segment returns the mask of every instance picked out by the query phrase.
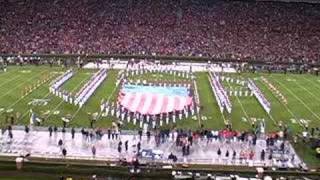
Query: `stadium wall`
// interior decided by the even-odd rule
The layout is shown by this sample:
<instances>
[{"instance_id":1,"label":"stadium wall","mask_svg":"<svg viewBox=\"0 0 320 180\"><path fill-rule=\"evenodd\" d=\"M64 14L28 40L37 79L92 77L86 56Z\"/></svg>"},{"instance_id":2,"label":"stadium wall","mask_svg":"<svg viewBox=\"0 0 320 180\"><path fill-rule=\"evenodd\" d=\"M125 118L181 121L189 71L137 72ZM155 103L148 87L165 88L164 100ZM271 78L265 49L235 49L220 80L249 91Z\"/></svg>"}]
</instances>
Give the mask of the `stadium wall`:
<instances>
[{"instance_id":1,"label":"stadium wall","mask_svg":"<svg viewBox=\"0 0 320 180\"><path fill-rule=\"evenodd\" d=\"M133 176L137 178L157 178L170 179L172 176L172 171L190 172L197 172L205 174L210 173L217 175L221 175L236 174L244 176L253 176L257 174L255 167L241 166L219 166L211 165L207 166L197 165L191 165L187 167L178 164L174 165L172 169L164 169L161 164L148 166L144 165L138 166L142 173L136 174L132 174L129 170L133 167L129 165L122 165L110 166L110 163L105 161L101 162L93 160L88 161L64 159L49 159L29 158L29 161L24 163L21 170L18 172L34 172L48 174L74 175L83 176L93 174L101 176L128 177ZM264 174L274 177L281 177L279 176L291 177L302 176L311 178L320 176L319 172L307 172L292 170L285 170L287 171L279 170L265 169ZM2 157L0 155L0 178L1 176L1 172L17 171L14 158Z\"/></svg>"},{"instance_id":2,"label":"stadium wall","mask_svg":"<svg viewBox=\"0 0 320 180\"><path fill-rule=\"evenodd\" d=\"M108 59L111 58L123 60L138 59L156 60L169 61L167 62L174 61L182 61L205 62L209 62L207 61L216 62L227 62L240 63L259 64L263 65L265 64L269 64L271 63L263 60L251 59L250 58L246 59L219 58L210 57L188 56L172 56L150 55L137 55L115 54L0 54L0 57L38 57L48 59L76 59L79 57L84 60L104 59ZM274 64L285 65L307 65L311 67L320 67L320 63L319 62L306 64L301 62L277 62ZM272 61L271 64L273 63Z\"/></svg>"}]
</instances>

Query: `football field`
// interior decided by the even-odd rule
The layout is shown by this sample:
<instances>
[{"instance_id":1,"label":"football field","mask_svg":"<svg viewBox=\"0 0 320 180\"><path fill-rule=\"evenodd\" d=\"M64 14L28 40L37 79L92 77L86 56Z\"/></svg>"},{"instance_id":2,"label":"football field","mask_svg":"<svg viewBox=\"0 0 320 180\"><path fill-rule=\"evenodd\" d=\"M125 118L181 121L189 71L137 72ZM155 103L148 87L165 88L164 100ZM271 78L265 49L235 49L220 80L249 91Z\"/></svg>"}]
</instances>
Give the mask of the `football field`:
<instances>
[{"instance_id":1,"label":"football field","mask_svg":"<svg viewBox=\"0 0 320 180\"><path fill-rule=\"evenodd\" d=\"M252 124L259 121L264 121L266 125L266 131L271 132L277 130L281 124L283 126L287 125L292 132L301 132L304 126L313 127L320 127L320 78L312 75L278 74L247 73L235 74L221 74L226 78L234 79L234 81L222 81L224 88L228 91L245 91L246 87L234 82L237 80L245 80L249 78L253 79L264 95L271 103L271 110L270 114L266 113L254 96L234 95L230 95L233 108L230 114L226 112L221 113L218 107L209 82L209 77L207 72L200 72L195 73L197 86L201 108L199 116L177 121L176 126L187 129L197 129L201 123L205 128L216 129L222 129L227 121L237 130L249 130ZM7 72L0 72L0 111L2 124L8 123L11 116L15 117L15 124L27 125L30 120L30 108L40 117L44 120L42 125L46 126L51 125L62 126L62 117L67 116L72 117L69 126L78 127L89 127L90 123L89 120L93 113L99 116L95 127L110 127L115 118L110 116L101 116L100 111L100 103L102 99L116 102L119 90L116 84L119 70L110 70L105 81L99 87L94 94L82 108L65 102L60 98L55 96L49 92L49 85L52 80L67 70L59 67L38 66L40 67L30 66L19 67L17 66L9 66ZM76 92L86 83L96 70L86 69L75 69L75 75L61 87L65 90L72 93ZM155 73L140 75L133 78L152 81L161 81L165 80L176 81L182 81L182 77L173 77L170 74L162 75ZM24 95L25 89L31 87L35 86L29 94ZM138 128L130 123L124 126L128 129ZM38 82L46 77L52 78L44 82Z\"/></svg>"}]
</instances>

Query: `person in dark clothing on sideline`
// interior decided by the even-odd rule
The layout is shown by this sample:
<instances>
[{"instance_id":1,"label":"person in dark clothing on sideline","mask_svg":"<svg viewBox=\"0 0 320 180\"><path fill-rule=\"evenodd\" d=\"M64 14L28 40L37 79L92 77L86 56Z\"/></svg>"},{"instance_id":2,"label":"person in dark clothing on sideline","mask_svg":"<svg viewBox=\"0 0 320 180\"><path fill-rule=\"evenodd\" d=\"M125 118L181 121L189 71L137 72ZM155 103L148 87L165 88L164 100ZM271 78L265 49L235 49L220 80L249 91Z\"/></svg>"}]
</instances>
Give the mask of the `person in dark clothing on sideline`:
<instances>
[{"instance_id":1,"label":"person in dark clothing on sideline","mask_svg":"<svg viewBox=\"0 0 320 180\"><path fill-rule=\"evenodd\" d=\"M142 138L142 130L140 130L138 131L139 137L140 142Z\"/></svg>"},{"instance_id":2,"label":"person in dark clothing on sideline","mask_svg":"<svg viewBox=\"0 0 320 180\"><path fill-rule=\"evenodd\" d=\"M111 130L109 128L107 131L108 136L108 140L110 140L111 132Z\"/></svg>"},{"instance_id":3,"label":"person in dark clothing on sideline","mask_svg":"<svg viewBox=\"0 0 320 180\"><path fill-rule=\"evenodd\" d=\"M190 145L187 145L186 148L186 155L190 155Z\"/></svg>"},{"instance_id":4,"label":"person in dark clothing on sideline","mask_svg":"<svg viewBox=\"0 0 320 180\"><path fill-rule=\"evenodd\" d=\"M150 131L147 131L146 135L147 133L147 140L149 143L151 135Z\"/></svg>"},{"instance_id":5,"label":"person in dark clothing on sideline","mask_svg":"<svg viewBox=\"0 0 320 180\"><path fill-rule=\"evenodd\" d=\"M9 135L8 133L10 139L13 139L13 135L12 131L9 131Z\"/></svg>"},{"instance_id":6,"label":"person in dark clothing on sideline","mask_svg":"<svg viewBox=\"0 0 320 180\"><path fill-rule=\"evenodd\" d=\"M217 152L218 156L222 155L221 154L221 149L219 148Z\"/></svg>"},{"instance_id":7,"label":"person in dark clothing on sideline","mask_svg":"<svg viewBox=\"0 0 320 180\"><path fill-rule=\"evenodd\" d=\"M141 149L141 144L142 143L138 142L137 147L137 153L138 155Z\"/></svg>"},{"instance_id":8,"label":"person in dark clothing on sideline","mask_svg":"<svg viewBox=\"0 0 320 180\"><path fill-rule=\"evenodd\" d=\"M62 150L62 154L65 158L67 154L67 151L64 147Z\"/></svg>"},{"instance_id":9,"label":"person in dark clothing on sideline","mask_svg":"<svg viewBox=\"0 0 320 180\"><path fill-rule=\"evenodd\" d=\"M111 138L113 141L115 136L114 132L112 132L111 137Z\"/></svg>"},{"instance_id":10,"label":"person in dark clothing on sideline","mask_svg":"<svg viewBox=\"0 0 320 180\"><path fill-rule=\"evenodd\" d=\"M183 145L182 150L182 156L185 156L186 154L186 147L187 146Z\"/></svg>"},{"instance_id":11,"label":"person in dark clothing on sideline","mask_svg":"<svg viewBox=\"0 0 320 180\"><path fill-rule=\"evenodd\" d=\"M265 159L265 151L263 150L262 149L260 158L263 162Z\"/></svg>"},{"instance_id":12,"label":"person in dark clothing on sideline","mask_svg":"<svg viewBox=\"0 0 320 180\"><path fill-rule=\"evenodd\" d=\"M192 146L193 142L193 138L191 134L188 138L188 140L191 146Z\"/></svg>"},{"instance_id":13,"label":"person in dark clothing on sideline","mask_svg":"<svg viewBox=\"0 0 320 180\"><path fill-rule=\"evenodd\" d=\"M237 154L235 150L233 150L233 159L237 158L236 157L236 153Z\"/></svg>"},{"instance_id":14,"label":"person in dark clothing on sideline","mask_svg":"<svg viewBox=\"0 0 320 180\"><path fill-rule=\"evenodd\" d=\"M54 125L53 131L56 133L58 130L59 129L55 126Z\"/></svg>"},{"instance_id":15,"label":"person in dark clothing on sideline","mask_svg":"<svg viewBox=\"0 0 320 180\"><path fill-rule=\"evenodd\" d=\"M115 139L118 140L118 133L116 132L114 132L115 136Z\"/></svg>"},{"instance_id":16,"label":"person in dark clothing on sideline","mask_svg":"<svg viewBox=\"0 0 320 180\"><path fill-rule=\"evenodd\" d=\"M93 157L95 157L96 153L96 147L95 146L91 146L93 147L91 148Z\"/></svg>"},{"instance_id":17,"label":"person in dark clothing on sideline","mask_svg":"<svg viewBox=\"0 0 320 180\"><path fill-rule=\"evenodd\" d=\"M28 133L29 133L29 127L27 126L25 126L25 132Z\"/></svg>"},{"instance_id":18,"label":"person in dark clothing on sideline","mask_svg":"<svg viewBox=\"0 0 320 180\"><path fill-rule=\"evenodd\" d=\"M71 131L72 139L74 139L75 133L75 129L72 127Z\"/></svg>"},{"instance_id":19,"label":"person in dark clothing on sideline","mask_svg":"<svg viewBox=\"0 0 320 180\"><path fill-rule=\"evenodd\" d=\"M125 143L125 151L128 151L128 140L126 140Z\"/></svg>"},{"instance_id":20,"label":"person in dark clothing on sideline","mask_svg":"<svg viewBox=\"0 0 320 180\"><path fill-rule=\"evenodd\" d=\"M53 130L51 126L50 125L48 129L49 133L49 137L53 136L52 135L52 132Z\"/></svg>"},{"instance_id":21,"label":"person in dark clothing on sideline","mask_svg":"<svg viewBox=\"0 0 320 180\"><path fill-rule=\"evenodd\" d=\"M121 149L122 149L120 145L118 145L118 153L121 153Z\"/></svg>"},{"instance_id":22,"label":"person in dark clothing on sideline","mask_svg":"<svg viewBox=\"0 0 320 180\"><path fill-rule=\"evenodd\" d=\"M285 145L283 141L280 146L281 151L284 152L284 149Z\"/></svg>"},{"instance_id":23,"label":"person in dark clothing on sideline","mask_svg":"<svg viewBox=\"0 0 320 180\"><path fill-rule=\"evenodd\" d=\"M58 146L60 146L60 148L63 144L63 141L60 139L58 142Z\"/></svg>"}]
</instances>

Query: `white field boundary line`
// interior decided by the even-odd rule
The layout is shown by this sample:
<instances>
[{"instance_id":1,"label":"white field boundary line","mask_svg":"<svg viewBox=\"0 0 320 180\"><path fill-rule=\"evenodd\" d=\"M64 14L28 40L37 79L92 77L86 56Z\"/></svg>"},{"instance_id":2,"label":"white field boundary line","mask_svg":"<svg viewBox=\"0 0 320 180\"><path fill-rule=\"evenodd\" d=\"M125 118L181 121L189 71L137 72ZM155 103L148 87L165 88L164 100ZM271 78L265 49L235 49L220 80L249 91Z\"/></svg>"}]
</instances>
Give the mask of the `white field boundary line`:
<instances>
[{"instance_id":1,"label":"white field boundary line","mask_svg":"<svg viewBox=\"0 0 320 180\"><path fill-rule=\"evenodd\" d=\"M311 95L312 96L319 102L320 102L320 100L319 96L317 96L309 90L305 88L305 87L300 84L296 82L293 82L296 84L301 88Z\"/></svg>"},{"instance_id":2,"label":"white field boundary line","mask_svg":"<svg viewBox=\"0 0 320 180\"><path fill-rule=\"evenodd\" d=\"M240 105L241 109L245 115L248 120L252 123L252 122L249 116L248 115L248 114L245 110L243 106L243 105L237 95L236 98L238 102ZM228 82L229 89L231 87L230 83Z\"/></svg>"},{"instance_id":3,"label":"white field boundary line","mask_svg":"<svg viewBox=\"0 0 320 180\"><path fill-rule=\"evenodd\" d=\"M53 107L53 111L52 109L47 117L48 120L49 118L53 113L55 111L63 104L64 100L61 100L59 104L54 108ZM87 77L89 78L86 78L83 80L76 86L71 90L71 94L72 93L79 88L82 84L84 82L91 78L91 76ZM79 111L80 108L79 107L77 111Z\"/></svg>"},{"instance_id":4,"label":"white field boundary line","mask_svg":"<svg viewBox=\"0 0 320 180\"><path fill-rule=\"evenodd\" d=\"M272 95L280 104L284 106L289 113L289 115L290 113L292 117L298 120L298 119L296 115L289 109L289 107L276 97L268 88L266 84L260 80L259 80L263 86L264 86L270 91ZM299 121L298 122L298 124L302 127L304 127L302 123Z\"/></svg>"},{"instance_id":5,"label":"white field boundary line","mask_svg":"<svg viewBox=\"0 0 320 180\"><path fill-rule=\"evenodd\" d=\"M32 94L32 92L30 93L26 94L28 95L23 96L16 101L7 108L10 108L14 106L22 100L31 94ZM37 90L43 86L43 85L47 83L44 83L42 84L34 90L33 91Z\"/></svg>"},{"instance_id":6,"label":"white field boundary line","mask_svg":"<svg viewBox=\"0 0 320 180\"><path fill-rule=\"evenodd\" d=\"M43 71L41 71L41 73L37 73L36 75L31 77L32 78L29 78L25 81L24 82L19 84L19 85L14 87L14 88L9 91L6 92L8 93L6 93L1 96L0 95L0 99L4 97L9 94L15 90L19 87L20 87L30 81L34 79L35 78L37 78L39 74L41 75L42 74L45 72L47 72L47 70Z\"/></svg>"},{"instance_id":7,"label":"white field boundary line","mask_svg":"<svg viewBox=\"0 0 320 180\"><path fill-rule=\"evenodd\" d=\"M119 81L119 84L115 86L113 90L112 89L112 93L108 96L107 101L109 101L115 92L118 87L119 87L120 83ZM108 77L107 76L107 78L108 78Z\"/></svg>"},{"instance_id":8,"label":"white field boundary line","mask_svg":"<svg viewBox=\"0 0 320 180\"><path fill-rule=\"evenodd\" d=\"M316 86L320 89L320 83L319 85L320 81L319 79L317 82L317 80L314 82L310 80L311 79L304 77L306 76L302 76L303 78L311 83Z\"/></svg>"},{"instance_id":9,"label":"white field boundary line","mask_svg":"<svg viewBox=\"0 0 320 180\"><path fill-rule=\"evenodd\" d=\"M35 89L30 93L29 93L21 98L19 99L8 107L9 108L13 107L14 106L19 102L25 98L26 97L30 95L35 91L42 87L50 81L52 80L50 78L47 82L39 84L41 85L35 88L37 89ZM47 97L50 93L50 91L45 95L46 96L41 99L43 99Z\"/></svg>"},{"instance_id":10,"label":"white field boundary line","mask_svg":"<svg viewBox=\"0 0 320 180\"><path fill-rule=\"evenodd\" d=\"M21 75L22 76L20 73L19 75L12 77L14 78L8 79L8 80L3 82L3 83L0 84L0 87L4 86L3 85L13 81L14 80L18 79ZM16 72L18 70L7 72L11 74L12 72ZM3 78L2 75L0 78Z\"/></svg>"},{"instance_id":11,"label":"white field boundary line","mask_svg":"<svg viewBox=\"0 0 320 180\"><path fill-rule=\"evenodd\" d=\"M19 68L14 68L13 70L9 70L6 72L4 72L0 73L0 78L6 77L8 74L8 76L15 72L18 72L19 70Z\"/></svg>"},{"instance_id":12,"label":"white field boundary line","mask_svg":"<svg viewBox=\"0 0 320 180\"><path fill-rule=\"evenodd\" d=\"M227 122L227 121L223 113L224 112L221 112L219 108L218 106L218 110L221 114L223 118L225 124L229 123L230 124L232 125L231 122ZM207 78L209 81L211 88L210 90L213 91L212 89L213 89L213 84L212 86L211 78L209 74L211 72L209 72L207 76ZM215 98L214 93L215 92L212 92L212 93L214 97L212 98L216 101L219 101Z\"/></svg>"},{"instance_id":13,"label":"white field boundary line","mask_svg":"<svg viewBox=\"0 0 320 180\"><path fill-rule=\"evenodd\" d=\"M24 112L20 119L23 119L26 114L28 114L29 110L28 110ZM42 99L46 98L50 95L50 91L48 91L48 93L43 97L42 98ZM31 94L31 93L30 92L30 94Z\"/></svg>"},{"instance_id":14,"label":"white field boundary line","mask_svg":"<svg viewBox=\"0 0 320 180\"><path fill-rule=\"evenodd\" d=\"M77 110L72 116L70 120L70 123L72 121L79 112L81 108L80 106Z\"/></svg>"},{"instance_id":15,"label":"white field boundary line","mask_svg":"<svg viewBox=\"0 0 320 180\"><path fill-rule=\"evenodd\" d=\"M3 82L3 83L0 84L0 88L4 87L2 86L4 85L11 82L16 82L16 79L18 79L23 75L17 75L19 76L15 76L15 77Z\"/></svg>"},{"instance_id":16,"label":"white field boundary line","mask_svg":"<svg viewBox=\"0 0 320 180\"><path fill-rule=\"evenodd\" d=\"M287 87L282 83L275 78L274 79L275 81L283 87L291 94L299 101L300 101L300 103L304 105L304 107L310 111L319 121L320 119L320 117L313 111L312 110L306 103L305 105L305 102L294 93Z\"/></svg>"},{"instance_id":17,"label":"white field boundary line","mask_svg":"<svg viewBox=\"0 0 320 180\"><path fill-rule=\"evenodd\" d=\"M278 123L276 121L271 114L272 113L267 113L267 114L272 121L274 122L274 123L276 127Z\"/></svg>"}]
</instances>

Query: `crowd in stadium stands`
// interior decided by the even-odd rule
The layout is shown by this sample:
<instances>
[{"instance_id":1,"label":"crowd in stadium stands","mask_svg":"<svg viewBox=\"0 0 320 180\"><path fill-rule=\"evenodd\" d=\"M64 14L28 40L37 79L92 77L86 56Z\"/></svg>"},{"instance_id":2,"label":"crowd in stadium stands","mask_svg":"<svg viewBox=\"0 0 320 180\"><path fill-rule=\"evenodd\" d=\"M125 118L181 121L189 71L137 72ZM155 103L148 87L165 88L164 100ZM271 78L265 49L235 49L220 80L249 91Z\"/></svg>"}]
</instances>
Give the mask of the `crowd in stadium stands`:
<instances>
[{"instance_id":1,"label":"crowd in stadium stands","mask_svg":"<svg viewBox=\"0 0 320 180\"><path fill-rule=\"evenodd\" d=\"M304 62L313 63L320 60L320 5L316 5L296 3L285 3L225 1L181 1L163 0L159 1L147 0L64 0L28 0L17 3L9 3L4 1L0 6L0 53L99 53L122 54L144 54L196 56L206 56L218 58L251 59L279 62Z\"/></svg>"}]
</instances>

